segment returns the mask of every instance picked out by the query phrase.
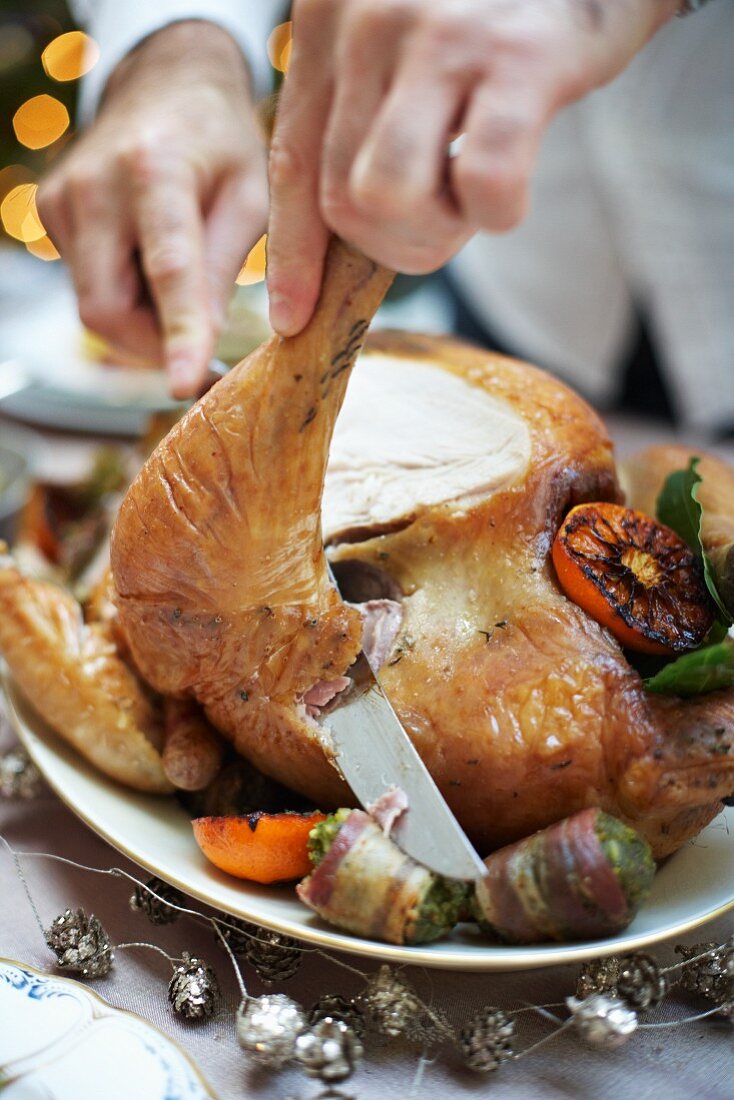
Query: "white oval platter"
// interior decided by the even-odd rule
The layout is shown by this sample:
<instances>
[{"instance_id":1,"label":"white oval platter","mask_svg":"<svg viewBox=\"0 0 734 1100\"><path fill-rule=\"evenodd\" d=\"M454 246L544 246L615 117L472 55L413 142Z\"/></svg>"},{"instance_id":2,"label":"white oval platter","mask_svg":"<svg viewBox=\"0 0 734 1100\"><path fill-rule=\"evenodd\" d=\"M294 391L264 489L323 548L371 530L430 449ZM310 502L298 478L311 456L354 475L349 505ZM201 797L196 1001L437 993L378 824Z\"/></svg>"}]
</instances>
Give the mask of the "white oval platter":
<instances>
[{"instance_id":1,"label":"white oval platter","mask_svg":"<svg viewBox=\"0 0 734 1100\"><path fill-rule=\"evenodd\" d=\"M11 719L23 744L53 789L79 817L108 842L146 870L183 890L186 894L227 913L297 937L325 949L344 951L390 962L466 971L511 971L563 964L633 950L686 932L734 907L734 834L734 808L729 808L658 870L649 899L632 924L620 935L605 940L568 944L546 944L521 947L489 945L471 925L461 925L448 939L422 947L398 947L336 931L318 919L298 901L291 886L265 887L231 878L209 864L196 846L187 815L175 799L150 796L128 790L98 773L52 732L26 702L17 688L6 679L5 684Z\"/></svg>"}]
</instances>

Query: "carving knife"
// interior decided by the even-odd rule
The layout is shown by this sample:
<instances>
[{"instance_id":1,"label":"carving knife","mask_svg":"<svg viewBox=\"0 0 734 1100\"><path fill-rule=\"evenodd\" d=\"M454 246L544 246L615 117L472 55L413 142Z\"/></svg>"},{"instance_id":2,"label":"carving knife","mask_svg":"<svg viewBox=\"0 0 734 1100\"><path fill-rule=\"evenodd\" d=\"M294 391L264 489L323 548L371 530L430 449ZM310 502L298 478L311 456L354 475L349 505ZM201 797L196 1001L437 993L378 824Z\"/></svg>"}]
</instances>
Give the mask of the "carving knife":
<instances>
[{"instance_id":1,"label":"carving knife","mask_svg":"<svg viewBox=\"0 0 734 1100\"><path fill-rule=\"evenodd\" d=\"M350 671L356 682L346 699L319 719L322 729L334 752L337 766L364 808L373 803L391 786L399 787L407 796L408 808L396 820L390 834L399 847L415 860L439 874L464 881L481 880L486 873L485 865L461 828L407 734L363 653Z\"/></svg>"}]
</instances>

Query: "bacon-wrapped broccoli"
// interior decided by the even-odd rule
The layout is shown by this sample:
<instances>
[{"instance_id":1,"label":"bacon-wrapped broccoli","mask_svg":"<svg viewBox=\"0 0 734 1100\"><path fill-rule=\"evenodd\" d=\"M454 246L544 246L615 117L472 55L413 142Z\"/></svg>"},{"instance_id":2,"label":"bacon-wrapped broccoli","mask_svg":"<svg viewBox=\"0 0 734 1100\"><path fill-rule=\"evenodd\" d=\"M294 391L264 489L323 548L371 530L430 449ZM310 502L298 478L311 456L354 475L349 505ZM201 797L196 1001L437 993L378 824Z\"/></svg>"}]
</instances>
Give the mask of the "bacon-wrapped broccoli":
<instances>
[{"instance_id":1,"label":"bacon-wrapped broccoli","mask_svg":"<svg viewBox=\"0 0 734 1100\"><path fill-rule=\"evenodd\" d=\"M314 827L310 836L310 850L315 869L296 889L301 900L329 922L355 933L402 945L431 942L447 934L456 923L467 896L467 886L435 874L410 859L389 838L370 815L360 810L342 809Z\"/></svg>"},{"instance_id":2,"label":"bacon-wrapped broccoli","mask_svg":"<svg viewBox=\"0 0 734 1100\"><path fill-rule=\"evenodd\" d=\"M485 860L489 875L478 887L473 906L475 917L485 930L507 942L523 944L546 941L602 938L617 933L631 922L649 891L656 870L649 845L635 831L599 809L591 808L580 812L529 837L497 851Z\"/></svg>"},{"instance_id":3,"label":"bacon-wrapped broccoli","mask_svg":"<svg viewBox=\"0 0 734 1100\"><path fill-rule=\"evenodd\" d=\"M600 938L615 934L631 922L648 893L656 869L649 845L635 831L599 809L588 809L490 855L485 862L489 873L467 905L467 888L461 883L438 876L407 857L368 814L360 810L341 809L314 827L309 842L314 871L297 889L300 899L330 923L356 933L398 944L418 944L438 939L469 914L494 938L518 944Z\"/></svg>"}]
</instances>

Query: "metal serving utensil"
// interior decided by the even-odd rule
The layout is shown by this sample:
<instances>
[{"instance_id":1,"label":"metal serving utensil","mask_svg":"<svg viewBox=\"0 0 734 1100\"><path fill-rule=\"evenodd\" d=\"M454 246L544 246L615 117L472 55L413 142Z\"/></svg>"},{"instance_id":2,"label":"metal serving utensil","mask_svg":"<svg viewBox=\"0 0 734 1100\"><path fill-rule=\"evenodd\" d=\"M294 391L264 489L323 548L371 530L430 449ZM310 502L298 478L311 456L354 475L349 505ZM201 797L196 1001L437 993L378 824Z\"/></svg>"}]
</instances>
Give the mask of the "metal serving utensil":
<instances>
[{"instance_id":1,"label":"metal serving utensil","mask_svg":"<svg viewBox=\"0 0 734 1100\"><path fill-rule=\"evenodd\" d=\"M396 820L390 835L404 852L428 868L444 876L465 881L480 880L486 873L486 867L454 816L396 714L379 681L363 652L350 672L356 684L341 704L321 717L320 724L332 742L338 768L364 807L373 804L391 785L400 788L407 796L408 808Z\"/></svg>"}]
</instances>

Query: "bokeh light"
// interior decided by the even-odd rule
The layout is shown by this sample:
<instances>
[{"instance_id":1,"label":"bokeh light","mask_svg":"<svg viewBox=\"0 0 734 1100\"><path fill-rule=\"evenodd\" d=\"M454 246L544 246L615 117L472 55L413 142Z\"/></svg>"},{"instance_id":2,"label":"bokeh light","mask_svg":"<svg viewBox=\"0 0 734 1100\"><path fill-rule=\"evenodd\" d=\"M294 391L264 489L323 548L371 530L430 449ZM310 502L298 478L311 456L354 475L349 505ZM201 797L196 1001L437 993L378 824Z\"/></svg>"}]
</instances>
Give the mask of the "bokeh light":
<instances>
[{"instance_id":1,"label":"bokeh light","mask_svg":"<svg viewBox=\"0 0 734 1100\"><path fill-rule=\"evenodd\" d=\"M59 82L75 80L91 70L98 61L100 54L99 46L91 37L80 31L71 31L54 38L44 49L41 59L46 75Z\"/></svg>"},{"instance_id":2,"label":"bokeh light","mask_svg":"<svg viewBox=\"0 0 734 1100\"><path fill-rule=\"evenodd\" d=\"M36 206L36 195L39 186L35 183L23 183L14 187L5 195L0 204L0 219L7 234L27 244L40 240L46 233L38 214Z\"/></svg>"},{"instance_id":3,"label":"bokeh light","mask_svg":"<svg viewBox=\"0 0 734 1100\"><path fill-rule=\"evenodd\" d=\"M54 97L43 94L28 99L16 112L13 118L13 127L18 141L30 149L41 149L57 140L68 128L70 121L69 113L63 103Z\"/></svg>"},{"instance_id":4,"label":"bokeh light","mask_svg":"<svg viewBox=\"0 0 734 1100\"><path fill-rule=\"evenodd\" d=\"M52 261L60 259L60 254L48 236L45 235L37 240L26 242L26 248L28 252L45 261Z\"/></svg>"},{"instance_id":5,"label":"bokeh light","mask_svg":"<svg viewBox=\"0 0 734 1100\"><path fill-rule=\"evenodd\" d=\"M34 183L36 178L33 171L25 165L17 164L10 164L0 170L0 202L6 194L14 188L23 183Z\"/></svg>"},{"instance_id":6,"label":"bokeh light","mask_svg":"<svg viewBox=\"0 0 734 1100\"><path fill-rule=\"evenodd\" d=\"M276 26L269 36L267 44L268 57L273 67L284 73L287 71L290 60L292 45L292 22L288 21Z\"/></svg>"},{"instance_id":7,"label":"bokeh light","mask_svg":"<svg viewBox=\"0 0 734 1100\"><path fill-rule=\"evenodd\" d=\"M249 253L236 279L237 286L251 285L263 281L266 269L266 247L267 235L263 235L257 242Z\"/></svg>"}]
</instances>

